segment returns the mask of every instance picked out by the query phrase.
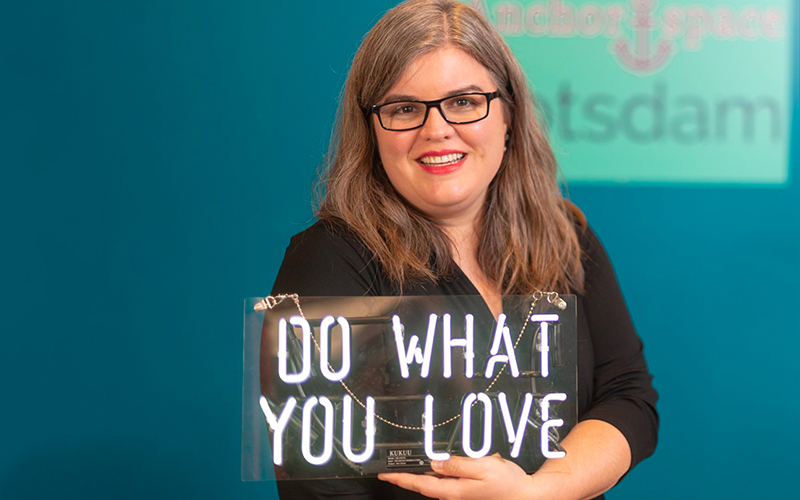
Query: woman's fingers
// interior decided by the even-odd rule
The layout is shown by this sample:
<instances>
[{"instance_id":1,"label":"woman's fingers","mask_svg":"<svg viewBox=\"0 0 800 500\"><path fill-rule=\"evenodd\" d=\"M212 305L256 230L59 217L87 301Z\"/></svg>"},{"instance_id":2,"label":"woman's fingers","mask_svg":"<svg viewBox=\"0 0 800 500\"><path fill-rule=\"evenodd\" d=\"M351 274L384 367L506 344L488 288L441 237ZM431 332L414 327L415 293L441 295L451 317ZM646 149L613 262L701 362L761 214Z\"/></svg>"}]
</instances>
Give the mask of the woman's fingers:
<instances>
[{"instance_id":1,"label":"woman's fingers","mask_svg":"<svg viewBox=\"0 0 800 500\"><path fill-rule=\"evenodd\" d=\"M447 460L441 461L436 460L431 462L432 469L436 472L445 476L464 478L481 479L485 478L492 468L493 463L499 456L495 456L476 459L454 456Z\"/></svg>"},{"instance_id":2,"label":"woman's fingers","mask_svg":"<svg viewBox=\"0 0 800 500\"><path fill-rule=\"evenodd\" d=\"M405 473L386 473L377 475L380 480L386 481L408 490L414 491L431 498L446 498L454 493L453 488L453 484L454 479L444 478L428 475L421 475Z\"/></svg>"},{"instance_id":3,"label":"woman's fingers","mask_svg":"<svg viewBox=\"0 0 800 500\"><path fill-rule=\"evenodd\" d=\"M530 481L530 477L514 463L506 461L498 455L477 459L454 457L444 461L433 461L431 465L434 471L442 476L422 475L403 473L388 473L378 475L379 479L390 482L400 487L420 493L427 497L443 499L476 499L499 498L509 500L520 497L519 493L526 489L525 485Z\"/></svg>"}]
</instances>

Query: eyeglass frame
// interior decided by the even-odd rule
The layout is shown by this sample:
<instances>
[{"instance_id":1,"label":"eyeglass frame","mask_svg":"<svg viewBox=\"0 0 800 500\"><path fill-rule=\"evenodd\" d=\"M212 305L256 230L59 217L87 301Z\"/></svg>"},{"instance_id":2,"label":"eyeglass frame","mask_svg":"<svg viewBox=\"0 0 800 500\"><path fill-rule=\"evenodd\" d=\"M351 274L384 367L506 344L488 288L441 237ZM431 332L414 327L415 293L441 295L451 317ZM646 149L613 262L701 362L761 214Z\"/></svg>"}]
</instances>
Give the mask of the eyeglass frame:
<instances>
[{"instance_id":1,"label":"eyeglass frame","mask_svg":"<svg viewBox=\"0 0 800 500\"><path fill-rule=\"evenodd\" d=\"M469 92L450 96L435 100L426 101L410 100L399 100L371 106L371 114L377 115L380 126L385 130L390 131L397 132L413 130L420 128L426 123L431 108L436 108L444 120L451 125L457 125L474 123L486 119L490 111L490 104L492 100L501 96L500 89L492 92ZM425 105L425 113L422 122L418 125L410 128L398 129L393 129L387 128L383 123L380 114L380 108L393 104L404 103L407 102L416 103ZM475 95L482 95L488 99L486 103L487 107L485 116L474 120L459 122L452 121L448 119L440 106L442 102L455 98L463 96L472 96Z\"/></svg>"}]
</instances>

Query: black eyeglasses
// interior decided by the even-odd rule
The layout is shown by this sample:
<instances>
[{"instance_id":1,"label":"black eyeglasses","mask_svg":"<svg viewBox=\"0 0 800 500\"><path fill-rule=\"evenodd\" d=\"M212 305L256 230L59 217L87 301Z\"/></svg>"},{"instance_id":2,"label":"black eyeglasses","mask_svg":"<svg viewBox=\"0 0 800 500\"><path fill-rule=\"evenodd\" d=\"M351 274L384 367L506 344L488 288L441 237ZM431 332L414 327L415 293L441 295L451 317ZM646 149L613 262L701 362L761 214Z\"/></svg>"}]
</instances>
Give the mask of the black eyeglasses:
<instances>
[{"instance_id":1,"label":"black eyeglasses","mask_svg":"<svg viewBox=\"0 0 800 500\"><path fill-rule=\"evenodd\" d=\"M396 101L373 106L371 112L377 115L382 128L391 131L405 131L422 127L426 121L431 108L437 108L445 120L451 124L466 124L475 122L485 119L489 113L489 102L501 95L499 91L485 93L477 92L466 93L431 101Z\"/></svg>"}]
</instances>

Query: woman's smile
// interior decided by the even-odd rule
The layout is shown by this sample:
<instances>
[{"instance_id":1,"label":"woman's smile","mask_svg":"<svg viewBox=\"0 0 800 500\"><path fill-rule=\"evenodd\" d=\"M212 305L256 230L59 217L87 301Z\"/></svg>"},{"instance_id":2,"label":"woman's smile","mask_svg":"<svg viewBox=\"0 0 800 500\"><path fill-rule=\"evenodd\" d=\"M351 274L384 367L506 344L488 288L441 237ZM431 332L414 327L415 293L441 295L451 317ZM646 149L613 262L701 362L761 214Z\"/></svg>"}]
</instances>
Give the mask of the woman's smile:
<instances>
[{"instance_id":1,"label":"woman's smile","mask_svg":"<svg viewBox=\"0 0 800 500\"><path fill-rule=\"evenodd\" d=\"M432 151L424 153L417 161L420 165L422 169L431 174L447 174L458 170L463 164L468 155L464 152L452 151Z\"/></svg>"}]
</instances>

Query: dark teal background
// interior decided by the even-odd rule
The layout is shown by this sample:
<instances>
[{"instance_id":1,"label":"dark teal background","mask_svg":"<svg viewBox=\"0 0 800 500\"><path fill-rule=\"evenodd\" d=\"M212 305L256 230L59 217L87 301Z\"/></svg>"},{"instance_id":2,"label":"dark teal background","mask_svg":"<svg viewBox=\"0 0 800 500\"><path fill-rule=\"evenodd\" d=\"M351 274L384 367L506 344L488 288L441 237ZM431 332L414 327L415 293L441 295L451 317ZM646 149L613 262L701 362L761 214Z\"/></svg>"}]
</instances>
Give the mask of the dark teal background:
<instances>
[{"instance_id":1,"label":"dark teal background","mask_svg":"<svg viewBox=\"0 0 800 500\"><path fill-rule=\"evenodd\" d=\"M273 498L273 485L240 481L242 298L268 293L289 237L311 223L309 192L333 121L338 93L359 39L392 2L293 3L168 1L44 1L6 5L0 21L0 205L3 238L0 310L0 388L0 499L186 498L205 499ZM777 187L571 186L571 197L586 213L612 255L661 395L662 438L655 456L632 472L609 499L797 498L800 335L800 199L798 155L797 42L795 38L793 150L789 184Z\"/></svg>"}]
</instances>

